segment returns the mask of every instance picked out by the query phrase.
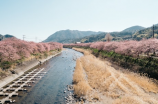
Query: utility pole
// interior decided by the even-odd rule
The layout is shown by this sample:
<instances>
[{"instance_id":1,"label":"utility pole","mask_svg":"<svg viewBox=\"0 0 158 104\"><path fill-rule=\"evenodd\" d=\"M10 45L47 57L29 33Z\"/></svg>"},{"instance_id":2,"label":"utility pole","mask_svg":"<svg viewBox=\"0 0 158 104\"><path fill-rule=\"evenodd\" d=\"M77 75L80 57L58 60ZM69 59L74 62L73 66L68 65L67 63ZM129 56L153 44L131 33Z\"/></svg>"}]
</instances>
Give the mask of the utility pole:
<instances>
[{"instance_id":1,"label":"utility pole","mask_svg":"<svg viewBox=\"0 0 158 104\"><path fill-rule=\"evenodd\" d=\"M25 39L25 35L23 35L23 41Z\"/></svg>"},{"instance_id":2,"label":"utility pole","mask_svg":"<svg viewBox=\"0 0 158 104\"><path fill-rule=\"evenodd\" d=\"M153 39L154 37L154 24L153 26Z\"/></svg>"}]
</instances>

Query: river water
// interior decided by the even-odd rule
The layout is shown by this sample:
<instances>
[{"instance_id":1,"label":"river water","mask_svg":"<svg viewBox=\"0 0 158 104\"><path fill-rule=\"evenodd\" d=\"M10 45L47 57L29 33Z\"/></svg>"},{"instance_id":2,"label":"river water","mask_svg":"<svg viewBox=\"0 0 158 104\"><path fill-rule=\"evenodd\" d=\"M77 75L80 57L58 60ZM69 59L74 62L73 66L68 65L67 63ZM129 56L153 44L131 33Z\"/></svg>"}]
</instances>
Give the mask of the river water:
<instances>
[{"instance_id":1,"label":"river water","mask_svg":"<svg viewBox=\"0 0 158 104\"><path fill-rule=\"evenodd\" d=\"M66 89L66 86L72 84L73 73L75 65L76 65L76 61L74 59L78 58L76 57L80 57L84 54L78 52L71 49L65 49L67 50L63 50L63 52L59 55L49 60L43 67L47 69L49 69L46 75L36 84L35 84L33 88L22 96L18 97L18 102L17 100L16 104L65 104L64 97L65 97L67 93L64 93L64 89Z\"/></svg>"}]
</instances>

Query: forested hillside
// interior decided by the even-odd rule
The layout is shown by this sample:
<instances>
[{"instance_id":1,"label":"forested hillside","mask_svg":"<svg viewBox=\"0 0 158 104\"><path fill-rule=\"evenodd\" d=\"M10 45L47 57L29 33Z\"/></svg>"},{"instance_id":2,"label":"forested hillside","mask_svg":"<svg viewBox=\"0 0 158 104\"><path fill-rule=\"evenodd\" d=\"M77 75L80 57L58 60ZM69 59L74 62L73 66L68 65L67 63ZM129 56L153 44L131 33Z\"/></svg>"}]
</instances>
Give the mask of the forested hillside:
<instances>
[{"instance_id":1,"label":"forested hillside","mask_svg":"<svg viewBox=\"0 0 158 104\"><path fill-rule=\"evenodd\" d=\"M134 34L133 33L133 37L132 35L133 39L137 40L141 40L143 38L148 39L152 37L153 35L153 27L148 27L150 28L146 28L137 32ZM154 37L157 38L158 38L158 25L155 25L154 28Z\"/></svg>"},{"instance_id":2,"label":"forested hillside","mask_svg":"<svg viewBox=\"0 0 158 104\"><path fill-rule=\"evenodd\" d=\"M105 37L107 33L101 33L96 35L86 36L86 37L74 40L73 42L79 41L83 43L93 42L100 41L106 41ZM132 37L132 33L130 32L111 32L110 34L113 38L114 41L119 41L129 39L133 38Z\"/></svg>"},{"instance_id":3,"label":"forested hillside","mask_svg":"<svg viewBox=\"0 0 158 104\"><path fill-rule=\"evenodd\" d=\"M145 27L139 26L134 26L127 28L122 31L123 32L130 32L134 33L140 30L145 29Z\"/></svg>"},{"instance_id":4,"label":"forested hillside","mask_svg":"<svg viewBox=\"0 0 158 104\"><path fill-rule=\"evenodd\" d=\"M74 39L78 39L83 37L92 35L102 33L100 32L86 31L71 30L60 30L62 31L58 31L51 35L45 40L43 41L45 42L49 42L53 41L54 42L67 43L71 43Z\"/></svg>"},{"instance_id":5,"label":"forested hillside","mask_svg":"<svg viewBox=\"0 0 158 104\"><path fill-rule=\"evenodd\" d=\"M132 35L136 32L145 28L141 26L133 26L128 28L127 28L120 32L109 32L111 36L112 36L114 41L120 41L125 40L132 39ZM73 43L79 41L83 43L93 42L100 41L106 41L105 36L107 33L108 32L103 32L105 33L102 33L94 35L87 36L79 39L74 40Z\"/></svg>"}]
</instances>

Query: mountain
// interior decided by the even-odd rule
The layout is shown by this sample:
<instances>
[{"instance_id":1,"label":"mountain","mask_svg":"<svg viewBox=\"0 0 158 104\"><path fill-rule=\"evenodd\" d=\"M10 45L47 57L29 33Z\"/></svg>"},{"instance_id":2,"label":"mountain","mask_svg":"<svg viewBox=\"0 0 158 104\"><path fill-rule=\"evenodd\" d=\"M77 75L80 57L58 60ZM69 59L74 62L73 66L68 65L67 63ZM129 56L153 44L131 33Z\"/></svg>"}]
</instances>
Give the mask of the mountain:
<instances>
[{"instance_id":1,"label":"mountain","mask_svg":"<svg viewBox=\"0 0 158 104\"><path fill-rule=\"evenodd\" d=\"M147 39L152 37L153 33L153 26L152 26L150 27L149 27L139 31L132 35L133 39L137 40L141 40L142 38L146 38ZM157 38L158 38L158 25L157 23L154 27L154 37Z\"/></svg>"},{"instance_id":2,"label":"mountain","mask_svg":"<svg viewBox=\"0 0 158 104\"><path fill-rule=\"evenodd\" d=\"M146 28L139 26L133 26L131 27L126 29L120 32L110 32L110 35L113 36L113 40L115 41L126 40L134 39L135 40L142 40L140 39L145 38L147 39L152 37L153 33L153 28L152 26L147 28ZM91 42L101 41L105 41L105 35L108 33L100 33L102 34L93 35L84 37L80 39L74 41L79 41L84 43ZM155 24L154 27L154 37L157 38L158 38L158 24Z\"/></svg>"},{"instance_id":3,"label":"mountain","mask_svg":"<svg viewBox=\"0 0 158 104\"><path fill-rule=\"evenodd\" d=\"M113 40L116 41L125 40L132 39L132 35L138 31L144 29L144 27L140 26L133 26L128 28L127 28L120 32L110 32L110 35L113 36ZM74 40L74 42L76 41L85 42L83 43L92 42L101 41L105 41L105 35L108 33L105 32L103 33L102 33L94 35L88 36L78 39Z\"/></svg>"},{"instance_id":4,"label":"mountain","mask_svg":"<svg viewBox=\"0 0 158 104\"><path fill-rule=\"evenodd\" d=\"M103 40L106 34L105 32L103 33L102 33L94 35L87 36L82 38L76 39L72 41L73 43L78 42L86 43L90 42L94 42Z\"/></svg>"},{"instance_id":5,"label":"mountain","mask_svg":"<svg viewBox=\"0 0 158 104\"><path fill-rule=\"evenodd\" d=\"M51 35L45 40L42 42L51 42L49 41L64 43L71 43L74 39L78 39L83 37L97 34L101 33L103 32L97 32L89 31L85 31L71 30L60 30L62 31L58 31Z\"/></svg>"},{"instance_id":6,"label":"mountain","mask_svg":"<svg viewBox=\"0 0 158 104\"><path fill-rule=\"evenodd\" d=\"M127 28L122 31L123 32L130 32L134 33L140 30L145 29L145 27L139 26L134 26Z\"/></svg>"},{"instance_id":7,"label":"mountain","mask_svg":"<svg viewBox=\"0 0 158 104\"><path fill-rule=\"evenodd\" d=\"M74 40L74 42L79 41L85 43L91 42L102 41L106 41L105 38L105 37L107 33L108 32L103 32L105 33L102 33L94 35L88 36L78 39ZM134 33L131 32L110 32L110 34L113 38L114 41L118 41L122 40L131 39L132 38L132 34Z\"/></svg>"},{"instance_id":8,"label":"mountain","mask_svg":"<svg viewBox=\"0 0 158 104\"><path fill-rule=\"evenodd\" d=\"M13 37L15 36L7 34L5 35L1 35L0 33L0 41L4 39Z\"/></svg>"},{"instance_id":9,"label":"mountain","mask_svg":"<svg viewBox=\"0 0 158 104\"><path fill-rule=\"evenodd\" d=\"M62 31L58 31L51 35L45 40L43 41L45 42L49 42L51 41L63 43L70 43L79 42L79 41L84 43L91 42L102 41L106 41L105 38L105 34L106 36L107 32L100 32L86 31L70 30L60 30ZM148 38L152 37L152 27L146 28L145 28L141 26L133 26L128 28L127 28L120 32L110 32L110 35L113 36L113 40L115 41L128 40L132 39L137 40L141 40L143 38ZM155 37L158 38L158 24L155 24Z\"/></svg>"}]
</instances>

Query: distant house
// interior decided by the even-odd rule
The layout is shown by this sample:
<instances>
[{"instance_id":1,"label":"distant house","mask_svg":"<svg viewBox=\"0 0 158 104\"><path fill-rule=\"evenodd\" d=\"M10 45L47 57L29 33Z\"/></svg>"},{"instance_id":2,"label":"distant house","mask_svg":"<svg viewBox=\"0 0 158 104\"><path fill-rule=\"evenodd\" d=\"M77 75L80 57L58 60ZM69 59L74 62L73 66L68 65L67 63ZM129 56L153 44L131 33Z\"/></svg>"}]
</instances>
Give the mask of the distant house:
<instances>
[{"instance_id":1,"label":"distant house","mask_svg":"<svg viewBox=\"0 0 158 104\"><path fill-rule=\"evenodd\" d=\"M82 42L80 42L75 42L75 44L78 44Z\"/></svg>"}]
</instances>

